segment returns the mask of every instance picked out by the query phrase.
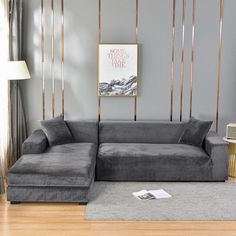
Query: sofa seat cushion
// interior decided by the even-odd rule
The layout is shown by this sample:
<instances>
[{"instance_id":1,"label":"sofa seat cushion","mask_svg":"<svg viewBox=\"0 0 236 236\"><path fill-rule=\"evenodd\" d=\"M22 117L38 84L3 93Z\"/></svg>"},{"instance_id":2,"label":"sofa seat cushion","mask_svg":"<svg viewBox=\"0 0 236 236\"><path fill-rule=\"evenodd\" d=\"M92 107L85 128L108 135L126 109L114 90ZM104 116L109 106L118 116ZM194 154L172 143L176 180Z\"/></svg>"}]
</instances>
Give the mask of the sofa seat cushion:
<instances>
[{"instance_id":1,"label":"sofa seat cushion","mask_svg":"<svg viewBox=\"0 0 236 236\"><path fill-rule=\"evenodd\" d=\"M88 187L94 175L95 163L96 161L97 145L92 143L73 143L71 144L67 144L59 145L48 148L46 152L41 154L33 154L23 155L13 166L9 171L8 180L8 184L11 186L17 185L18 186L66 186L76 187L81 186Z\"/></svg>"},{"instance_id":2,"label":"sofa seat cushion","mask_svg":"<svg viewBox=\"0 0 236 236\"><path fill-rule=\"evenodd\" d=\"M143 180L147 181L164 180L174 180L179 181L198 180L211 178L212 161L203 149L195 146L180 144L148 144L126 143L104 143L100 145L99 150L97 164L97 172L98 180L136 180L138 181Z\"/></svg>"}]
</instances>

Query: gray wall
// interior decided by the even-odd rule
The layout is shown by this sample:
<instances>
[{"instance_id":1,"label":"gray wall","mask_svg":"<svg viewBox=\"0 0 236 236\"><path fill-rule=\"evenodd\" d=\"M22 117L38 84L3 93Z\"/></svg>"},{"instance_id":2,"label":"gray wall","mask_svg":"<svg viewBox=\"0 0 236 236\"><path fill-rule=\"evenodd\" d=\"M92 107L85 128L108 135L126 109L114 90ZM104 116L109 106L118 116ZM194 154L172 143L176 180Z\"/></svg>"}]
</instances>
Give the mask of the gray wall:
<instances>
[{"instance_id":1,"label":"gray wall","mask_svg":"<svg viewBox=\"0 0 236 236\"><path fill-rule=\"evenodd\" d=\"M65 119L97 119L97 53L98 25L98 0L65 0ZM140 44L140 63L139 94L137 104L137 120L169 119L170 111L170 75L171 53L172 7L172 0L139 0L139 29L138 40ZM193 115L202 119L215 119L216 105L218 36L219 22L219 0L196 0L196 17L195 62L193 96ZM40 0L24 0L24 42L23 49L32 77L30 81L21 82L24 104L29 132L39 126L39 121L42 117L41 92L40 47ZM236 68L235 64L236 54L236 28L234 24L236 20L236 0L225 0L222 61L222 74L220 100L220 134L225 135L225 125L230 122L236 122ZM135 42L135 0L102 0L102 42ZM133 119L134 103L134 98L101 98L101 119ZM180 70L181 48L181 17L182 1L177 0L176 13L175 67L174 100L174 119L179 120ZM189 112L189 100L191 41L191 23L192 1L187 0L185 59L183 117L188 120ZM46 34L45 38L46 56L45 74L46 78L46 112L47 118L51 118L51 111L50 48L50 1L45 1L46 6ZM55 39L56 55L55 67L56 83L56 114L61 112L60 76L60 0L55 0L57 13L55 17L56 27Z\"/></svg>"}]
</instances>

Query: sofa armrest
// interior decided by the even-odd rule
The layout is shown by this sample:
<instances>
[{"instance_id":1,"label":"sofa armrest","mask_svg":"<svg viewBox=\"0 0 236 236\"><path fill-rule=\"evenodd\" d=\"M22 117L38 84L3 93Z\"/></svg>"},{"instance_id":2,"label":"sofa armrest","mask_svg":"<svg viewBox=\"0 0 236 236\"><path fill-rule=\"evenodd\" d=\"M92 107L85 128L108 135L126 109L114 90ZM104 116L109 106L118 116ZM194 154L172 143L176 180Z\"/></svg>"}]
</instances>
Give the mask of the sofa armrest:
<instances>
[{"instance_id":1,"label":"sofa armrest","mask_svg":"<svg viewBox=\"0 0 236 236\"><path fill-rule=\"evenodd\" d=\"M228 178L228 143L224 141L221 137L218 136L216 132L210 131L212 132L209 132L205 139L204 144L204 146L205 150L212 160L213 166L212 174L213 180L220 181L229 179Z\"/></svg>"},{"instance_id":2,"label":"sofa armrest","mask_svg":"<svg viewBox=\"0 0 236 236\"><path fill-rule=\"evenodd\" d=\"M23 154L34 154L43 153L46 149L48 145L47 137L46 136L43 131L39 129L40 130L35 130L24 142L22 146Z\"/></svg>"}]
</instances>

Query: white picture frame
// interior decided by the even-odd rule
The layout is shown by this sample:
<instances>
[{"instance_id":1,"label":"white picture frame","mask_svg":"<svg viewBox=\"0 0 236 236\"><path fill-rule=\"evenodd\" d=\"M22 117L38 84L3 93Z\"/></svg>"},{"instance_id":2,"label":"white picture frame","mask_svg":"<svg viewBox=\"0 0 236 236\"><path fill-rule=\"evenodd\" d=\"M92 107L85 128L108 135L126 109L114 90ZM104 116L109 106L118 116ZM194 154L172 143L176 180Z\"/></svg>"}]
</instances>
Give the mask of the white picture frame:
<instances>
[{"instance_id":1,"label":"white picture frame","mask_svg":"<svg viewBox=\"0 0 236 236\"><path fill-rule=\"evenodd\" d=\"M138 44L99 44L98 47L98 96L137 96L138 78Z\"/></svg>"}]
</instances>

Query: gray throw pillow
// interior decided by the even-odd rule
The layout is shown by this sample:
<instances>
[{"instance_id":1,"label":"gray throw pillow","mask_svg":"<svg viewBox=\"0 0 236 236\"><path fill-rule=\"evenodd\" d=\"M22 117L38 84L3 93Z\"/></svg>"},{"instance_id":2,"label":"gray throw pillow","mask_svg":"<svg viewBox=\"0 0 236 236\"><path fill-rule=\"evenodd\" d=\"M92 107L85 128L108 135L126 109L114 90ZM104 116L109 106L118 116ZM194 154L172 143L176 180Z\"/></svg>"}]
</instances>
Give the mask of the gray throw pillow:
<instances>
[{"instance_id":1,"label":"gray throw pillow","mask_svg":"<svg viewBox=\"0 0 236 236\"><path fill-rule=\"evenodd\" d=\"M62 144L70 143L74 142L74 139L65 121L64 120L62 115L59 116L53 119L40 121L41 127L46 136L48 140L49 146L57 145Z\"/></svg>"},{"instance_id":2,"label":"gray throw pillow","mask_svg":"<svg viewBox=\"0 0 236 236\"><path fill-rule=\"evenodd\" d=\"M213 122L214 121L201 121L196 119L192 117L187 124L187 125L180 138L178 143L185 144L187 144L201 147L206 136L210 129Z\"/></svg>"}]
</instances>

